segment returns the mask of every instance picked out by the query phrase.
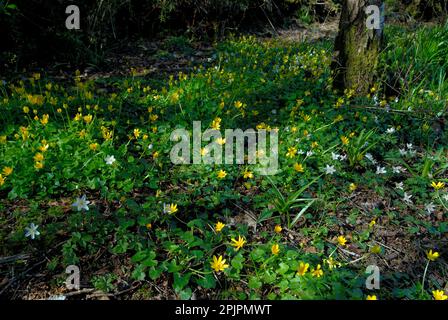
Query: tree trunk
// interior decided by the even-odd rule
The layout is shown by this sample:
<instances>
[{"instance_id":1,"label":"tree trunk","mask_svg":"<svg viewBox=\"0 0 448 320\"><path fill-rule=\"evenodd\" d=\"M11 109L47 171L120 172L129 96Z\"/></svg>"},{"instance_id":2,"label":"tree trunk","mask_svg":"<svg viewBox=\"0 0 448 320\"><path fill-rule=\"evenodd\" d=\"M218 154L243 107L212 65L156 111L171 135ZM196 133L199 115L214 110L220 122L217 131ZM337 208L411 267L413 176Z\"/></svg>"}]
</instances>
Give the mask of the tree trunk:
<instances>
[{"instance_id":1,"label":"tree trunk","mask_svg":"<svg viewBox=\"0 0 448 320\"><path fill-rule=\"evenodd\" d=\"M334 87L339 90L350 89L354 89L357 96L364 95L368 93L375 79L382 39L383 29L383 12L384 8L383 1L379 0L343 0L341 18L339 25L339 32L335 42L335 58L333 62L332 67L334 74ZM379 29L368 29L367 24L368 17L365 10L370 5L376 5L381 11L381 21Z\"/></svg>"}]
</instances>

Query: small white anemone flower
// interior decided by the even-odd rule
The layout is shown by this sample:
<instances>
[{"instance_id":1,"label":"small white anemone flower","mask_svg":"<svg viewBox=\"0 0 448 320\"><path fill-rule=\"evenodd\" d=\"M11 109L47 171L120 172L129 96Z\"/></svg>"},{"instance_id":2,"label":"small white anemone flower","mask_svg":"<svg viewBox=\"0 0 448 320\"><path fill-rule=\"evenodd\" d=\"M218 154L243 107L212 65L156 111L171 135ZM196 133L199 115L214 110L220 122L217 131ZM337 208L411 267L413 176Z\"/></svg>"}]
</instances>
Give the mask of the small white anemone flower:
<instances>
[{"instance_id":1,"label":"small white anemone flower","mask_svg":"<svg viewBox=\"0 0 448 320\"><path fill-rule=\"evenodd\" d=\"M116 160L114 156L108 155L105 159L106 164L108 165L112 165Z\"/></svg>"},{"instance_id":2,"label":"small white anemone flower","mask_svg":"<svg viewBox=\"0 0 448 320\"><path fill-rule=\"evenodd\" d=\"M77 211L83 211L81 210L89 211L89 207L88 206L90 203L91 202L86 199L86 195L84 194L81 198L77 198L77 200L71 205L77 209Z\"/></svg>"},{"instance_id":3,"label":"small white anemone flower","mask_svg":"<svg viewBox=\"0 0 448 320\"><path fill-rule=\"evenodd\" d=\"M33 240L34 240L36 236L40 235L40 232L38 230L38 225L36 225L33 223L32 223L27 227L25 229L25 237L29 237Z\"/></svg>"}]
</instances>

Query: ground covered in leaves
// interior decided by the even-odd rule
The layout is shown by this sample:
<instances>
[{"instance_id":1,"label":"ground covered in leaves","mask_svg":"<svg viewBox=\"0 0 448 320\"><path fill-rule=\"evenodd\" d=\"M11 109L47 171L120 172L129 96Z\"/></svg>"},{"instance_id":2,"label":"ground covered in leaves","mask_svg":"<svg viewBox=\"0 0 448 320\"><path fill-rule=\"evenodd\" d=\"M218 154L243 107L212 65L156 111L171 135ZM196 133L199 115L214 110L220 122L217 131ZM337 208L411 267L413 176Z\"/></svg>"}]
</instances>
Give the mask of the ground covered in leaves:
<instances>
[{"instance_id":1,"label":"ground covered in leaves","mask_svg":"<svg viewBox=\"0 0 448 320\"><path fill-rule=\"evenodd\" d=\"M447 139L444 129L448 98L445 74L434 70L447 70L448 53L445 28L431 27L409 32L387 31L387 47L382 56L382 75L367 97L355 98L350 90L340 95L332 89L331 63L332 43L324 39L302 42L285 39L230 38L212 46L198 47L183 38L171 38L164 48L143 46L149 58L122 55L111 62L120 65L119 72L91 75L89 71L75 72L69 77L50 76L34 71L0 84L0 257L0 294L15 299L167 299L445 299L447 292L447 176ZM276 131L279 137L279 173L269 176L258 174L259 165L172 165L170 135L177 127L192 130L193 121L202 121L202 130L249 129ZM81 272L81 291L66 289L66 267L76 264ZM380 274L380 290L366 288L367 266L378 266ZM202 144L201 155L208 155L207 142ZM230 142L220 138L216 143L223 147Z\"/></svg>"}]
</instances>

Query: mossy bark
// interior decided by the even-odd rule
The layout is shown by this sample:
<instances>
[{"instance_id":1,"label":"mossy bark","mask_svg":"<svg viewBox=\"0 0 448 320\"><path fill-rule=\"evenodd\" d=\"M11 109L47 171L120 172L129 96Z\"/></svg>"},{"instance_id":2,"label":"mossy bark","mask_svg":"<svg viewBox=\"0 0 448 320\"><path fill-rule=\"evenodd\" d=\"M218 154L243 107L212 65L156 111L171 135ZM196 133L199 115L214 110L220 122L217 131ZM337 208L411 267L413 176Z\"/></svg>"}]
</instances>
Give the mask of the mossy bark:
<instances>
[{"instance_id":1,"label":"mossy bark","mask_svg":"<svg viewBox=\"0 0 448 320\"><path fill-rule=\"evenodd\" d=\"M368 93L375 79L383 33L382 24L380 29L368 29L366 21L368 17L365 11L368 5L376 5L380 8L383 8L383 1L377 0L344 0L342 4L342 9L341 18L339 26L339 32L335 42L335 56L332 66L334 74L334 87L339 90L350 89L354 89L357 95L364 95Z\"/></svg>"}]
</instances>

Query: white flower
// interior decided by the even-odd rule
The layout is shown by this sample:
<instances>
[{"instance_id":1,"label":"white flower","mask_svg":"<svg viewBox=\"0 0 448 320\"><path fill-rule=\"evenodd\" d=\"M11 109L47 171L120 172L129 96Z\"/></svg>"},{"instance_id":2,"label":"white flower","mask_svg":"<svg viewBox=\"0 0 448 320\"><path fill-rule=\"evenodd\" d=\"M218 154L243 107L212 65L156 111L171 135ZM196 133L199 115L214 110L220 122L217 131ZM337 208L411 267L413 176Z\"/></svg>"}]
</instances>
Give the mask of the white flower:
<instances>
[{"instance_id":1,"label":"white flower","mask_svg":"<svg viewBox=\"0 0 448 320\"><path fill-rule=\"evenodd\" d=\"M400 147L399 152L401 156L406 156L407 155L407 151L405 149L401 149Z\"/></svg>"},{"instance_id":2,"label":"white flower","mask_svg":"<svg viewBox=\"0 0 448 320\"><path fill-rule=\"evenodd\" d=\"M400 183L395 183L395 188L401 190L403 190L403 185L404 187L403 182L398 182Z\"/></svg>"},{"instance_id":3,"label":"white flower","mask_svg":"<svg viewBox=\"0 0 448 320\"><path fill-rule=\"evenodd\" d=\"M71 205L74 207L79 211L84 210L89 211L88 203L89 205L90 203L90 201L86 200L86 195L84 194L81 198L77 198L77 200Z\"/></svg>"},{"instance_id":4,"label":"white flower","mask_svg":"<svg viewBox=\"0 0 448 320\"><path fill-rule=\"evenodd\" d=\"M400 173L406 171L403 167L399 166L394 166L393 169L393 173Z\"/></svg>"},{"instance_id":5,"label":"white flower","mask_svg":"<svg viewBox=\"0 0 448 320\"><path fill-rule=\"evenodd\" d=\"M377 166L376 170L376 174L378 175L382 174L386 174L387 172L385 168L386 167L383 167Z\"/></svg>"},{"instance_id":6,"label":"white flower","mask_svg":"<svg viewBox=\"0 0 448 320\"><path fill-rule=\"evenodd\" d=\"M444 194L446 195L443 195L443 199L446 201L448 201L448 194Z\"/></svg>"},{"instance_id":7,"label":"white flower","mask_svg":"<svg viewBox=\"0 0 448 320\"><path fill-rule=\"evenodd\" d=\"M25 229L25 237L29 237L33 240L34 240L36 236L40 235L40 232L38 230L38 225L36 225L33 223L32 223L27 227Z\"/></svg>"},{"instance_id":8,"label":"white flower","mask_svg":"<svg viewBox=\"0 0 448 320\"><path fill-rule=\"evenodd\" d=\"M413 148L413 144L411 143L409 143L405 146L407 146L408 150L412 150Z\"/></svg>"},{"instance_id":9,"label":"white flower","mask_svg":"<svg viewBox=\"0 0 448 320\"><path fill-rule=\"evenodd\" d=\"M148 145L148 150L151 150L153 148L153 144L149 144L151 145Z\"/></svg>"},{"instance_id":10,"label":"white flower","mask_svg":"<svg viewBox=\"0 0 448 320\"><path fill-rule=\"evenodd\" d=\"M300 149L300 151L299 149L297 153L300 155L302 155L306 153L304 151ZM299 140L300 140L300 139L299 138Z\"/></svg>"},{"instance_id":11,"label":"white flower","mask_svg":"<svg viewBox=\"0 0 448 320\"><path fill-rule=\"evenodd\" d=\"M340 159L340 155L333 152L332 153L332 159L335 160L339 160Z\"/></svg>"},{"instance_id":12,"label":"white flower","mask_svg":"<svg viewBox=\"0 0 448 320\"><path fill-rule=\"evenodd\" d=\"M370 153L366 153L365 156L365 157L369 160L374 164L378 163L376 161Z\"/></svg>"},{"instance_id":13,"label":"white flower","mask_svg":"<svg viewBox=\"0 0 448 320\"><path fill-rule=\"evenodd\" d=\"M345 153L344 155L340 155L339 159L341 160L339 161L343 161L347 159L347 155Z\"/></svg>"},{"instance_id":14,"label":"white flower","mask_svg":"<svg viewBox=\"0 0 448 320\"><path fill-rule=\"evenodd\" d=\"M312 151L308 151L306 154L307 157L311 157L314 153Z\"/></svg>"},{"instance_id":15,"label":"white flower","mask_svg":"<svg viewBox=\"0 0 448 320\"><path fill-rule=\"evenodd\" d=\"M411 204L413 203L411 199L412 197L412 195L409 195L405 192L404 194L403 201L407 203L407 204Z\"/></svg>"},{"instance_id":16,"label":"white flower","mask_svg":"<svg viewBox=\"0 0 448 320\"><path fill-rule=\"evenodd\" d=\"M425 205L425 209L428 213L429 214L433 213L435 210L436 206L431 202L431 203Z\"/></svg>"},{"instance_id":17,"label":"white flower","mask_svg":"<svg viewBox=\"0 0 448 320\"><path fill-rule=\"evenodd\" d=\"M326 165L326 168L324 169L326 174L328 175L329 174L331 175L336 172L336 170L332 164L332 166Z\"/></svg>"},{"instance_id":18,"label":"white flower","mask_svg":"<svg viewBox=\"0 0 448 320\"><path fill-rule=\"evenodd\" d=\"M113 156L108 155L105 159L106 164L108 165L112 165L116 160L114 156L112 155Z\"/></svg>"},{"instance_id":19,"label":"white flower","mask_svg":"<svg viewBox=\"0 0 448 320\"><path fill-rule=\"evenodd\" d=\"M386 130L387 135L388 134L393 134L395 132L395 128L393 127L389 128Z\"/></svg>"}]
</instances>

